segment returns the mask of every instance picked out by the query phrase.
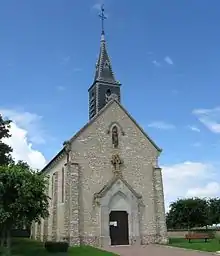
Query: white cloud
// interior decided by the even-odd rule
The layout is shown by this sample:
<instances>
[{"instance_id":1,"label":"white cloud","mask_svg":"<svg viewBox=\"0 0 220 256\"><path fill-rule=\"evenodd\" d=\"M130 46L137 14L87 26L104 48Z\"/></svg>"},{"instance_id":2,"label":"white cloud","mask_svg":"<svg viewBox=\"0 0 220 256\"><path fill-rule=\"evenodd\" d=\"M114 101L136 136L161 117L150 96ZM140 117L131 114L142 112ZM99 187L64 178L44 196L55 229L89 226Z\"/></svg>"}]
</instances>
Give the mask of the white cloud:
<instances>
[{"instance_id":1,"label":"white cloud","mask_svg":"<svg viewBox=\"0 0 220 256\"><path fill-rule=\"evenodd\" d=\"M217 108L207 109L196 109L192 112L199 120L202 123L211 131L214 133L220 133L220 107L215 107Z\"/></svg>"},{"instance_id":2,"label":"white cloud","mask_svg":"<svg viewBox=\"0 0 220 256\"><path fill-rule=\"evenodd\" d=\"M200 132L200 129L198 127L194 126L188 126L188 128L192 131L196 132Z\"/></svg>"},{"instance_id":3,"label":"white cloud","mask_svg":"<svg viewBox=\"0 0 220 256\"><path fill-rule=\"evenodd\" d=\"M175 126L172 124L166 123L162 121L156 121L154 122L153 122L149 124L148 123L148 127L154 128L158 129L165 130L175 129Z\"/></svg>"},{"instance_id":4,"label":"white cloud","mask_svg":"<svg viewBox=\"0 0 220 256\"><path fill-rule=\"evenodd\" d=\"M5 111L0 110L0 113L4 116L14 121L11 124L10 132L12 136L9 138L4 139L4 142L11 146L13 149L12 156L15 161L22 160L28 163L32 168L37 169L41 169L46 164L46 160L42 153L34 148L31 142L32 138L32 142L38 138L40 139L41 135L37 134L37 129L38 125L37 124L41 117L31 113L27 112L21 113L22 112L17 112L13 110L3 110ZM35 129L36 133L34 137L34 135L30 136L29 133L30 129L32 134ZM34 128L35 123L36 127Z\"/></svg>"},{"instance_id":5,"label":"white cloud","mask_svg":"<svg viewBox=\"0 0 220 256\"><path fill-rule=\"evenodd\" d=\"M209 190L215 188L213 195L214 196L220 195L220 191L212 184L215 182L217 183L216 178L217 180L217 169L214 165L207 163L195 162L187 161L181 163L170 165L166 165L162 166L163 179L164 187L164 192L166 205L166 209L168 209L170 203L178 199L178 198L182 198L190 196L198 196L207 197L211 195Z\"/></svg>"},{"instance_id":6,"label":"white cloud","mask_svg":"<svg viewBox=\"0 0 220 256\"><path fill-rule=\"evenodd\" d=\"M12 155L15 161L22 160L28 163L32 168L41 169L45 166L46 162L46 160L42 153L40 151L33 149L32 143L28 142L27 136L28 132L25 130L20 128L14 123L12 123L11 126L10 132L12 136L9 138L5 139L5 142L13 148L13 152Z\"/></svg>"},{"instance_id":7,"label":"white cloud","mask_svg":"<svg viewBox=\"0 0 220 256\"><path fill-rule=\"evenodd\" d=\"M155 65L153 66L160 67L161 67L161 63L156 60L154 60L151 62Z\"/></svg>"},{"instance_id":8,"label":"white cloud","mask_svg":"<svg viewBox=\"0 0 220 256\"><path fill-rule=\"evenodd\" d=\"M36 144L44 144L45 142L45 133L41 126L41 124L42 116L40 116L36 114L33 113L20 111L12 109L0 109L0 112L3 116L8 118L17 124L19 127L28 131L28 139L32 142Z\"/></svg>"},{"instance_id":9,"label":"white cloud","mask_svg":"<svg viewBox=\"0 0 220 256\"><path fill-rule=\"evenodd\" d=\"M220 183L215 182L211 182L202 187L198 187L192 188L187 191L187 196L190 197L216 197L220 195Z\"/></svg>"},{"instance_id":10,"label":"white cloud","mask_svg":"<svg viewBox=\"0 0 220 256\"><path fill-rule=\"evenodd\" d=\"M168 56L167 55L164 59L164 60L167 64L172 65L174 64L172 59Z\"/></svg>"}]
</instances>

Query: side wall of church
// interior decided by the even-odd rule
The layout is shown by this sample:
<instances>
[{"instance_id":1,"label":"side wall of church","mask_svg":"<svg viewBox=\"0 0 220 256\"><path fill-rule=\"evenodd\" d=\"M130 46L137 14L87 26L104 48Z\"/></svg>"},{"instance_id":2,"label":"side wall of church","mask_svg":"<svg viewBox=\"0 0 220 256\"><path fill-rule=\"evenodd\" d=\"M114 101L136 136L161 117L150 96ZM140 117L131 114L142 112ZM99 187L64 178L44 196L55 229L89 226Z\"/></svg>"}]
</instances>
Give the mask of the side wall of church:
<instances>
[{"instance_id":1,"label":"side wall of church","mask_svg":"<svg viewBox=\"0 0 220 256\"><path fill-rule=\"evenodd\" d=\"M112 155L116 153L120 156L124 163L121 168L123 177L132 187L136 192L141 194L143 198L144 208L140 217L140 237L135 239L140 239L142 244L156 242L157 232L157 227L154 178L154 167L155 160L158 156L158 152L151 143L138 128L135 124L121 108L118 104L114 102L86 129L79 136L72 144L72 149L75 161L80 165L82 202L80 208L81 216L81 242L95 245L100 243L100 227L101 223L100 208L93 204L94 194L99 192L113 177L113 167L111 163ZM119 140L119 144L118 149L113 148L111 133L107 132L112 128L113 123L118 126ZM160 214L163 215L162 211Z\"/></svg>"},{"instance_id":2,"label":"side wall of church","mask_svg":"<svg viewBox=\"0 0 220 256\"><path fill-rule=\"evenodd\" d=\"M31 236L35 239L43 241L50 240L54 240L58 241L63 240L67 237L64 230L64 207L65 199L62 194L66 192L61 192L63 188L65 191L65 181L63 187L62 178L63 178L62 169L64 166L66 159L64 156L54 163L54 165L49 170L44 173L49 178L49 182L47 192L48 196L52 199L49 200L49 217L43 220L42 218L40 225L37 223L33 224L34 228L32 228L33 235Z\"/></svg>"}]
</instances>

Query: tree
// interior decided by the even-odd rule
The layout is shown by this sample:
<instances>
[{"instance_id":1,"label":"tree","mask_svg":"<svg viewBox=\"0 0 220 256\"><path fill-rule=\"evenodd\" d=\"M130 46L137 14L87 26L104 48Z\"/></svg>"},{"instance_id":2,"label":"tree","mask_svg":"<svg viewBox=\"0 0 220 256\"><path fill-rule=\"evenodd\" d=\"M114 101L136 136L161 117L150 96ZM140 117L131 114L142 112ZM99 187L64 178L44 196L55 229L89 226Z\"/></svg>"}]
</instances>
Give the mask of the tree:
<instances>
[{"instance_id":1,"label":"tree","mask_svg":"<svg viewBox=\"0 0 220 256\"><path fill-rule=\"evenodd\" d=\"M173 229L178 228L177 221L176 223L175 216L172 215L176 213L170 210L167 214L166 212L166 224L168 229Z\"/></svg>"},{"instance_id":2,"label":"tree","mask_svg":"<svg viewBox=\"0 0 220 256\"><path fill-rule=\"evenodd\" d=\"M0 166L0 223L2 227L2 246L6 242L8 253L10 253L11 239L10 232L14 226L23 223L29 224L34 221L39 222L41 218L44 218L48 216L48 201L49 197L46 195L47 179L41 174L33 172L28 166L28 165L20 161L18 164L11 164L7 166Z\"/></svg>"},{"instance_id":3,"label":"tree","mask_svg":"<svg viewBox=\"0 0 220 256\"><path fill-rule=\"evenodd\" d=\"M216 225L220 223L220 198L212 198L208 200L209 210L209 220L211 225Z\"/></svg>"},{"instance_id":4,"label":"tree","mask_svg":"<svg viewBox=\"0 0 220 256\"><path fill-rule=\"evenodd\" d=\"M25 162L21 160L19 160L16 164L17 167L19 167L24 170L30 170L30 166Z\"/></svg>"},{"instance_id":5,"label":"tree","mask_svg":"<svg viewBox=\"0 0 220 256\"><path fill-rule=\"evenodd\" d=\"M170 210L167 215L167 220L168 228L187 228L189 229L193 227L199 227L208 225L209 218L208 217L209 208L206 200L205 199L193 198L190 198L186 199L180 199L170 205Z\"/></svg>"},{"instance_id":6,"label":"tree","mask_svg":"<svg viewBox=\"0 0 220 256\"><path fill-rule=\"evenodd\" d=\"M8 138L11 136L9 132L11 120L3 120L3 118L1 114L0 115L0 165L7 165L12 162L12 158L10 153L12 152L12 148L3 142L3 139Z\"/></svg>"}]
</instances>

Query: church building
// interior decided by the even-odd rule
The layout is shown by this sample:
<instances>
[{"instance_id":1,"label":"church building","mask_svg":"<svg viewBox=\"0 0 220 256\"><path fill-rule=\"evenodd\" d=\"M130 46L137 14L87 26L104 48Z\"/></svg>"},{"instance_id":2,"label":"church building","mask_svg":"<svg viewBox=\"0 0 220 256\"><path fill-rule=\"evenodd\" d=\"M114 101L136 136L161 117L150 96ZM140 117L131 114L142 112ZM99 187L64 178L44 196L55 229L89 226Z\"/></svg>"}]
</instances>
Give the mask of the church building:
<instances>
[{"instance_id":1,"label":"church building","mask_svg":"<svg viewBox=\"0 0 220 256\"><path fill-rule=\"evenodd\" d=\"M100 247L112 245L143 245L151 243L159 243L164 244L168 242L165 214L163 187L161 169L158 165L158 160L161 150L156 144L145 132L123 106L121 102L121 84L116 80L107 50L104 28L101 35L100 51L96 67L94 81L88 90L89 98L89 121L71 138L63 144L63 148L46 166L42 171L49 179L48 195L50 196L49 217L32 226L32 238L44 241L69 241L70 245L77 245L86 244Z\"/></svg>"}]
</instances>

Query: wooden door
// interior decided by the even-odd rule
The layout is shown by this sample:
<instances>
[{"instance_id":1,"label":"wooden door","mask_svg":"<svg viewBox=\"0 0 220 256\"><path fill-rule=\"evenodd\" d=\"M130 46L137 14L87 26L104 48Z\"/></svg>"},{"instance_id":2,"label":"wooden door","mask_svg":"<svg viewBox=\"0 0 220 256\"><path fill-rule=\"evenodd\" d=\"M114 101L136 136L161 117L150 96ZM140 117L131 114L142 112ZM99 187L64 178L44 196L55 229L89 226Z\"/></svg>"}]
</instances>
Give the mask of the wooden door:
<instances>
[{"instance_id":1,"label":"wooden door","mask_svg":"<svg viewBox=\"0 0 220 256\"><path fill-rule=\"evenodd\" d=\"M110 214L109 218L110 222L109 224L110 230L111 245L127 245L129 244L128 219L128 213L125 211L112 211Z\"/></svg>"}]
</instances>

